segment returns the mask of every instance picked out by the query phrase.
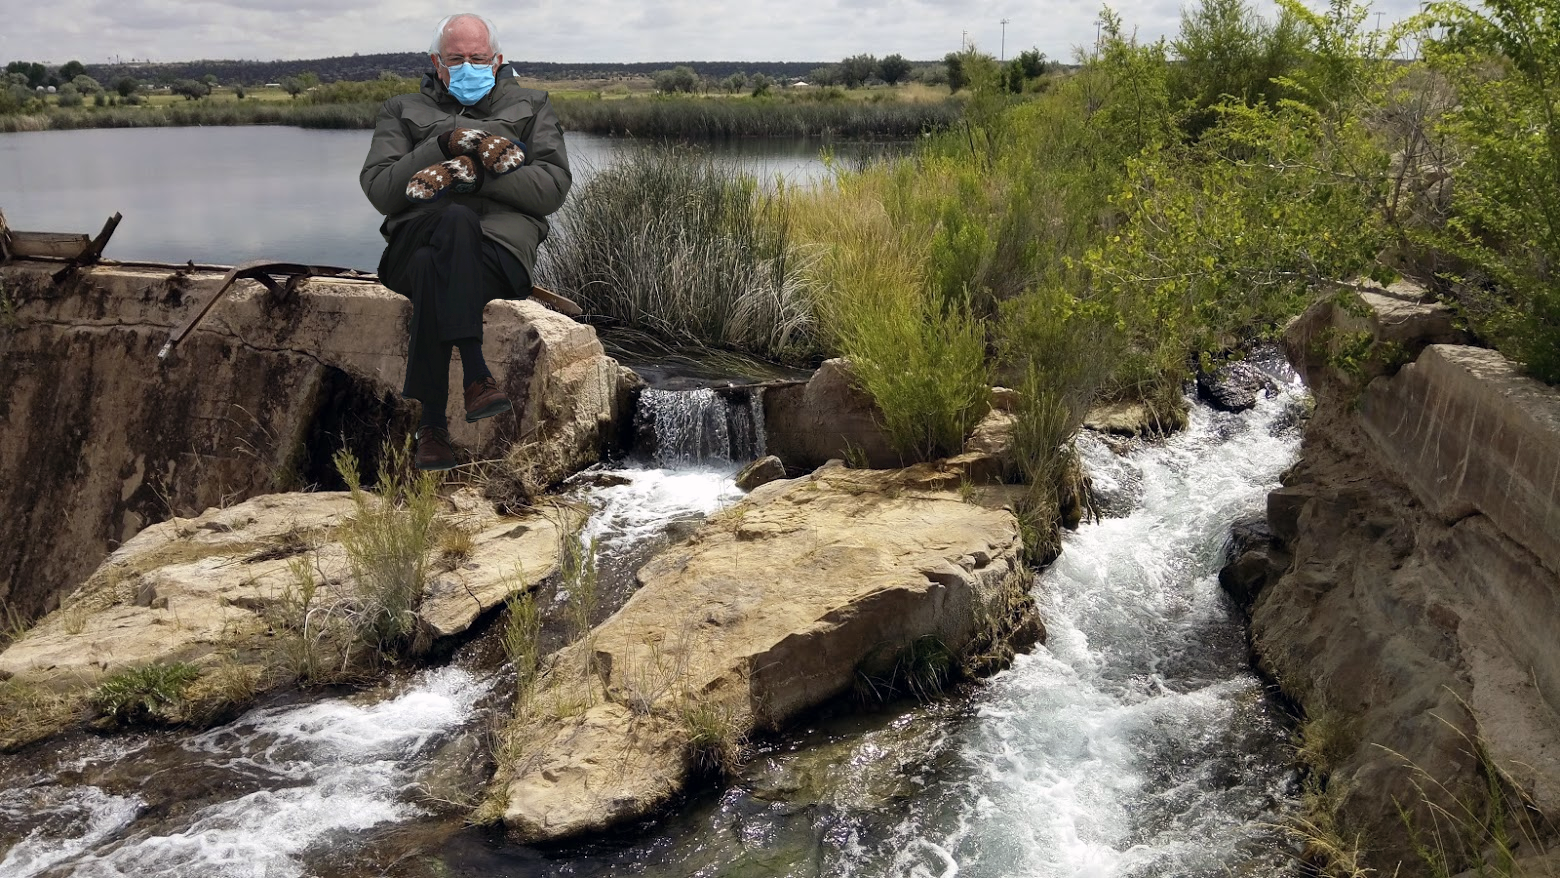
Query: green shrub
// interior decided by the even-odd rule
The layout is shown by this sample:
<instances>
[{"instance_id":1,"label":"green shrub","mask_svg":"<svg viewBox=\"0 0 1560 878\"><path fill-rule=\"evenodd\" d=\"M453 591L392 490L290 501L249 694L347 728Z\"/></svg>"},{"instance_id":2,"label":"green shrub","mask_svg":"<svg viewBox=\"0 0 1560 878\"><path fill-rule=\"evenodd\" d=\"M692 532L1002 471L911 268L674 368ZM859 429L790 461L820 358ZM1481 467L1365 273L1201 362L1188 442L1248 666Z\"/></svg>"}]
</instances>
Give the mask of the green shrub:
<instances>
[{"instance_id":1,"label":"green shrub","mask_svg":"<svg viewBox=\"0 0 1560 878\"><path fill-rule=\"evenodd\" d=\"M1427 44L1429 64L1452 82L1459 100L1445 117L1441 130L1452 142L1461 162L1456 172L1451 217L1443 243L1470 266L1462 275L1474 324L1538 378L1551 383L1560 382L1560 90L1560 9L1553 0L1488 0L1477 8L1458 2L1432 3L1427 16L1445 30Z\"/></svg>"},{"instance_id":2,"label":"green shrub","mask_svg":"<svg viewBox=\"0 0 1560 878\"><path fill-rule=\"evenodd\" d=\"M361 641L381 657L396 657L412 648L417 627L416 608L426 586L434 540L434 521L438 508L437 475L411 470L409 446L387 446L381 458L377 498L363 489L356 458L346 449L337 453L334 463L351 491L355 513L340 526L338 535L352 568L358 606L352 627Z\"/></svg>"},{"instance_id":3,"label":"green shrub","mask_svg":"<svg viewBox=\"0 0 1560 878\"><path fill-rule=\"evenodd\" d=\"M106 679L95 689L93 703L105 714L124 722L170 721L177 719L185 691L200 675L200 670L191 664L181 662L169 664L154 664L121 672Z\"/></svg>"},{"instance_id":4,"label":"green shrub","mask_svg":"<svg viewBox=\"0 0 1560 878\"><path fill-rule=\"evenodd\" d=\"M781 360L806 360L816 349L813 312L802 285L778 193L761 189L751 177L695 151L646 147L628 152L576 192L558 220L559 236L547 252L539 274L542 280L596 314L610 315L623 326L674 344L731 348Z\"/></svg>"}]
</instances>

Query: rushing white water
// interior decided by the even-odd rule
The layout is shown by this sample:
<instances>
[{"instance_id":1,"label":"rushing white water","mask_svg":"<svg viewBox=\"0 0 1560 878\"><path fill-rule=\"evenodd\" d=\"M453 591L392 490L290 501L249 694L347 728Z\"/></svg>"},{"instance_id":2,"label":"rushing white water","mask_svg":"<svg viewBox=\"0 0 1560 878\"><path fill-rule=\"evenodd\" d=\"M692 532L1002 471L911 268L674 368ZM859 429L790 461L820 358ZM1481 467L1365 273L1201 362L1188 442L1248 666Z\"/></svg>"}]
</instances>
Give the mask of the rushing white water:
<instances>
[{"instance_id":1,"label":"rushing white water","mask_svg":"<svg viewBox=\"0 0 1560 878\"><path fill-rule=\"evenodd\" d=\"M62 800L59 809L74 809L85 832L72 827L38 833L12 848L0 873L12 878L27 876L261 876L285 878L307 874L301 855L322 842L379 825L405 820L421 812L411 799L421 756L465 725L479 699L493 684L454 667L428 671L400 694L371 704L338 697L299 707L256 710L236 722L181 742L186 758L179 771L228 773L248 778L261 789L201 808L173 831L135 831L131 823L139 804L132 798L109 796L94 786L48 787L49 794Z\"/></svg>"},{"instance_id":2,"label":"rushing white water","mask_svg":"<svg viewBox=\"0 0 1560 878\"><path fill-rule=\"evenodd\" d=\"M855 828L840 847L834 872L864 876L1045 876L1209 876L1280 867L1282 858L1272 827L1292 779L1285 765L1280 721L1246 666L1243 636L1215 579L1230 521L1258 509L1298 447L1293 412L1300 389L1292 385L1248 415L1234 416L1195 407L1190 428L1175 439L1118 457L1097 440L1083 440L1083 453L1097 485L1123 514L1087 524L1064 539L1064 552L1041 579L1037 593L1049 631L1048 642L991 681L972 720L951 726L930 745L934 767L917 775L907 815L885 832ZM867 785L872 760L849 760L841 789ZM868 735L859 748L882 747L884 735ZM846 792L835 803L853 811L860 805Z\"/></svg>"},{"instance_id":3,"label":"rushing white water","mask_svg":"<svg viewBox=\"0 0 1560 878\"><path fill-rule=\"evenodd\" d=\"M705 465L751 461L765 455L765 437L761 389L718 392L711 388L688 390L652 389L642 391L636 413L636 431L640 452L659 466Z\"/></svg>"},{"instance_id":4,"label":"rushing white water","mask_svg":"<svg viewBox=\"0 0 1560 878\"><path fill-rule=\"evenodd\" d=\"M744 493L733 484L731 468L692 468L678 470L656 469L628 469L607 471L603 474L620 483L592 489L587 497L595 510L579 536L585 543L630 544L644 541L665 530L668 522L711 514L743 497Z\"/></svg>"}]
</instances>

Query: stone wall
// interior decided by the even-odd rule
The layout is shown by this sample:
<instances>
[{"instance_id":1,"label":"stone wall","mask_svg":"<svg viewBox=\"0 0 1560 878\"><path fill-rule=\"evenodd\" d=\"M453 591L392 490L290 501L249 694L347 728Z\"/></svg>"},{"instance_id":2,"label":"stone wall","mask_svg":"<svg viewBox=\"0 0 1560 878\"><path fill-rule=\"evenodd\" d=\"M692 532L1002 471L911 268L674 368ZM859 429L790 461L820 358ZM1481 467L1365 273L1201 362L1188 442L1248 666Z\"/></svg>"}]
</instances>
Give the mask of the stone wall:
<instances>
[{"instance_id":1,"label":"stone wall","mask_svg":"<svg viewBox=\"0 0 1560 878\"><path fill-rule=\"evenodd\" d=\"M0 603L26 620L51 609L116 547L149 524L265 493L334 483L331 455L341 446L352 448L371 474L383 440L404 435L415 422L414 409L400 398L410 308L407 301L371 281L310 279L292 297L279 301L256 282L240 281L165 363L156 357L169 334L214 294L223 277L218 272L105 265L84 271L58 287L49 278L59 264L17 260L0 267L0 281L16 307L0 330L0 504ZM453 366L450 413L453 437L473 459L520 455L534 481L553 482L598 459L619 405L619 368L602 350L593 330L528 301L491 303L486 313L486 358L516 405L517 413L469 425L462 419L459 366Z\"/></svg>"},{"instance_id":2,"label":"stone wall","mask_svg":"<svg viewBox=\"0 0 1560 878\"><path fill-rule=\"evenodd\" d=\"M1344 827L1368 849L1368 862L1383 873L1419 874L1415 832L1397 810L1403 806L1421 829L1431 825L1431 804L1459 813L1458 799L1484 808L1492 764L1526 793L1551 827L1560 815L1560 534L1560 392L1522 376L1499 353L1463 345L1447 311L1403 287L1347 291L1316 306L1290 326L1288 348L1316 395L1316 410L1306 433L1300 461L1268 500L1272 544L1256 546L1227 571L1227 580L1256 578L1231 589L1248 601L1254 649L1262 665L1330 737L1331 760L1322 769ZM1472 859L1452 846L1451 859Z\"/></svg>"}]
</instances>

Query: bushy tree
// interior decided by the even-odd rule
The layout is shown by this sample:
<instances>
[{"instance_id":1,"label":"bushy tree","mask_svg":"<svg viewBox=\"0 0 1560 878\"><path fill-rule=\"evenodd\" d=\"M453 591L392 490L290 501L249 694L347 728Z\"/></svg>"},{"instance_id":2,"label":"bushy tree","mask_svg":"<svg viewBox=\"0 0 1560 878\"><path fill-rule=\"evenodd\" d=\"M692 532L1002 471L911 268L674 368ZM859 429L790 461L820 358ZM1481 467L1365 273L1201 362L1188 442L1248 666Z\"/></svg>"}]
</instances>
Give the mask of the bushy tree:
<instances>
[{"instance_id":1,"label":"bushy tree","mask_svg":"<svg viewBox=\"0 0 1560 878\"><path fill-rule=\"evenodd\" d=\"M210 94L210 85L197 80L186 79L176 82L171 88L171 92L176 95L182 95L188 100L197 100L205 97Z\"/></svg>"},{"instance_id":2,"label":"bushy tree","mask_svg":"<svg viewBox=\"0 0 1560 878\"><path fill-rule=\"evenodd\" d=\"M45 66L38 62L12 61L6 67L6 73L21 73L27 77L27 86L34 88L46 84L48 72Z\"/></svg>"},{"instance_id":3,"label":"bushy tree","mask_svg":"<svg viewBox=\"0 0 1560 878\"><path fill-rule=\"evenodd\" d=\"M761 97L769 94L773 84L773 80L765 74L761 73L753 74L751 81L752 89L752 96L757 97Z\"/></svg>"},{"instance_id":4,"label":"bushy tree","mask_svg":"<svg viewBox=\"0 0 1560 878\"><path fill-rule=\"evenodd\" d=\"M1454 1L1433 3L1428 14L1444 31L1426 47L1432 66L1455 84L1458 101L1445 120L1444 131L1460 149L1462 162L1455 175L1448 245L1470 265L1465 285L1478 292L1469 304L1502 349L1524 362L1535 377L1560 384L1560 87L1560 4L1553 0L1485 0L1476 6Z\"/></svg>"},{"instance_id":5,"label":"bushy tree","mask_svg":"<svg viewBox=\"0 0 1560 878\"><path fill-rule=\"evenodd\" d=\"M128 97L136 93L140 87L140 83L134 78L129 76L125 76L117 80L114 87L121 97Z\"/></svg>"},{"instance_id":6,"label":"bushy tree","mask_svg":"<svg viewBox=\"0 0 1560 878\"><path fill-rule=\"evenodd\" d=\"M911 81L918 82L931 86L948 84L948 71L945 64L937 64L925 65L913 68L909 75Z\"/></svg>"},{"instance_id":7,"label":"bushy tree","mask_svg":"<svg viewBox=\"0 0 1560 878\"><path fill-rule=\"evenodd\" d=\"M730 75L722 82L722 89L729 94L734 94L747 88L747 78L745 74L738 72Z\"/></svg>"},{"instance_id":8,"label":"bushy tree","mask_svg":"<svg viewBox=\"0 0 1560 878\"><path fill-rule=\"evenodd\" d=\"M844 59L840 65L840 73L841 83L848 88L858 88L870 77L876 74L879 64L875 56L868 54L860 54Z\"/></svg>"},{"instance_id":9,"label":"bushy tree","mask_svg":"<svg viewBox=\"0 0 1560 878\"><path fill-rule=\"evenodd\" d=\"M653 75L653 81L657 90L664 93L692 93L697 90L700 82L698 75L692 68L684 65L680 65L672 69L659 71Z\"/></svg>"},{"instance_id":10,"label":"bushy tree","mask_svg":"<svg viewBox=\"0 0 1560 878\"><path fill-rule=\"evenodd\" d=\"M886 84L893 85L908 78L912 64L900 54L896 53L882 59L879 64L878 75Z\"/></svg>"},{"instance_id":11,"label":"bushy tree","mask_svg":"<svg viewBox=\"0 0 1560 878\"><path fill-rule=\"evenodd\" d=\"M1260 16L1243 0L1200 0L1197 6L1184 9L1179 34L1171 45L1180 62L1172 67L1169 84L1173 104L1187 115L1182 125L1190 136L1197 136L1215 122L1214 106L1228 98L1249 106L1282 96L1276 79L1291 74L1302 61L1306 39L1296 15L1286 10L1271 24Z\"/></svg>"},{"instance_id":12,"label":"bushy tree","mask_svg":"<svg viewBox=\"0 0 1560 878\"><path fill-rule=\"evenodd\" d=\"M71 82L75 77L85 75L85 66L79 61L73 60L66 63L60 67L57 75L62 82Z\"/></svg>"},{"instance_id":13,"label":"bushy tree","mask_svg":"<svg viewBox=\"0 0 1560 878\"><path fill-rule=\"evenodd\" d=\"M962 53L949 53L944 59L947 81L952 92L956 93L968 85L968 78L965 72Z\"/></svg>"},{"instance_id":14,"label":"bushy tree","mask_svg":"<svg viewBox=\"0 0 1560 878\"><path fill-rule=\"evenodd\" d=\"M100 84L94 79L84 74L75 76L72 80L70 84L83 94L94 94L101 93L103 90Z\"/></svg>"},{"instance_id":15,"label":"bushy tree","mask_svg":"<svg viewBox=\"0 0 1560 878\"><path fill-rule=\"evenodd\" d=\"M826 65L813 69L807 78L811 84L821 86L831 86L841 84L841 73L839 65Z\"/></svg>"},{"instance_id":16,"label":"bushy tree","mask_svg":"<svg viewBox=\"0 0 1560 878\"><path fill-rule=\"evenodd\" d=\"M82 105L84 101L82 94L74 85L68 83L58 88L57 97L58 105L62 107L77 107Z\"/></svg>"}]
</instances>

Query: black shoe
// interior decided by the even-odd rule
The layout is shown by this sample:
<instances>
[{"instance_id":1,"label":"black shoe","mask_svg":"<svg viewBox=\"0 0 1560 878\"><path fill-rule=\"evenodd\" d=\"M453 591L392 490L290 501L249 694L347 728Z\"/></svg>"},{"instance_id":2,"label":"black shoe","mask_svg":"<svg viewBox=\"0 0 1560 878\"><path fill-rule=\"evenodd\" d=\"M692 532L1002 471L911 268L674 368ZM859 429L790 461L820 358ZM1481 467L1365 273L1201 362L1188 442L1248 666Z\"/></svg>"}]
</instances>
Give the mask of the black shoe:
<instances>
[{"instance_id":1,"label":"black shoe","mask_svg":"<svg viewBox=\"0 0 1560 878\"><path fill-rule=\"evenodd\" d=\"M423 471L445 471L455 468L456 462L454 451L447 429L429 426L418 429L416 434L417 446L414 462L416 469Z\"/></svg>"}]
</instances>

